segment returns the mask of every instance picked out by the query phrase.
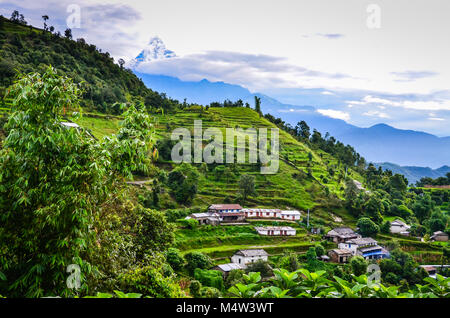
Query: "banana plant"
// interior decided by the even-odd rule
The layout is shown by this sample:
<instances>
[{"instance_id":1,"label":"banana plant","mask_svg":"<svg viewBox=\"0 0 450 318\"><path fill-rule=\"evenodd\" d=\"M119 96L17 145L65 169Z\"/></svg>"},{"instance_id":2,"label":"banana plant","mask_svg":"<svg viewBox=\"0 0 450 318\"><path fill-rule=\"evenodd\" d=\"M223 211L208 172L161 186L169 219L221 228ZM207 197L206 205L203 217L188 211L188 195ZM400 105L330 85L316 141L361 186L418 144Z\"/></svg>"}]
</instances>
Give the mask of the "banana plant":
<instances>
[{"instance_id":1,"label":"banana plant","mask_svg":"<svg viewBox=\"0 0 450 318\"><path fill-rule=\"evenodd\" d=\"M300 290L302 292L296 296L299 297L315 297L324 291L330 289L331 282L324 277L325 271L310 272L309 270L305 269L299 269L298 271L303 275L296 289L296 291Z\"/></svg>"},{"instance_id":2,"label":"banana plant","mask_svg":"<svg viewBox=\"0 0 450 318\"><path fill-rule=\"evenodd\" d=\"M261 276L259 272L251 272L243 275L244 280L247 284L243 284L239 283L229 288L228 291L232 296L239 298L253 298L257 296L256 294L255 296L256 290L260 288L260 284L258 284L261 279Z\"/></svg>"}]
</instances>

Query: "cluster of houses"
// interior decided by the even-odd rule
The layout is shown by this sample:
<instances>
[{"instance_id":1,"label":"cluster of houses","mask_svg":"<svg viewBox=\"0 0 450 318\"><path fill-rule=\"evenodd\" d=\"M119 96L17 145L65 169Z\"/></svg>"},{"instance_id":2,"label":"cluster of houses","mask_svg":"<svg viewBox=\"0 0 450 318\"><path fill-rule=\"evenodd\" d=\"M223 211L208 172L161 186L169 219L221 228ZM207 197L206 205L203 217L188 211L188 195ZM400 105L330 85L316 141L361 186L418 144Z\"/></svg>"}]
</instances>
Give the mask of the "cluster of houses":
<instances>
[{"instance_id":1,"label":"cluster of houses","mask_svg":"<svg viewBox=\"0 0 450 318\"><path fill-rule=\"evenodd\" d=\"M296 221L300 220L301 214L298 210L265 209L253 208L243 208L238 204L214 204L208 207L208 211L204 213L194 213L186 217L186 219L195 219L202 225L218 225L222 223L235 223L245 222L245 220L250 218L265 219L273 219L291 221ZM263 226L259 227L254 227L258 234L270 236L295 236L297 231L293 228L288 226Z\"/></svg>"},{"instance_id":2,"label":"cluster of houses","mask_svg":"<svg viewBox=\"0 0 450 318\"><path fill-rule=\"evenodd\" d=\"M338 244L338 248L330 250L328 253L330 260L337 263L347 263L351 257L359 255L360 256L367 260L386 258L390 257L389 252L381 246L379 246L377 241L372 238L368 237L363 238L361 235L355 232L351 228L345 227L339 227L328 232L325 236L325 238Z\"/></svg>"},{"instance_id":3,"label":"cluster of houses","mask_svg":"<svg viewBox=\"0 0 450 318\"><path fill-rule=\"evenodd\" d=\"M411 227L401 220L397 219L393 221L392 220L390 228L390 232L394 234L398 234L406 236L410 236L410 229ZM430 240L435 241L448 241L448 234L444 232L440 231L437 231L433 233L433 234L430 238Z\"/></svg>"}]
</instances>

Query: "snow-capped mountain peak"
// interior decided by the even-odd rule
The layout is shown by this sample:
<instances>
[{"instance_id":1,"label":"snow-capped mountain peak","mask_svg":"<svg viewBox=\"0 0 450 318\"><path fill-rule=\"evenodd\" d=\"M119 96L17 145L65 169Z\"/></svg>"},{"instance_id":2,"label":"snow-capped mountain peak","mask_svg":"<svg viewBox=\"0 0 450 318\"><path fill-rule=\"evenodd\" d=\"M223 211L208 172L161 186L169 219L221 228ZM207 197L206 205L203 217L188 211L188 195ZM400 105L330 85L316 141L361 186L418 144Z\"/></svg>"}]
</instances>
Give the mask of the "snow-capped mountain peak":
<instances>
[{"instance_id":1,"label":"snow-capped mountain peak","mask_svg":"<svg viewBox=\"0 0 450 318\"><path fill-rule=\"evenodd\" d=\"M130 68L136 68L139 64L149 62L156 60L171 58L176 56L175 52L167 49L163 41L159 37L155 36L150 39L146 47L137 55L135 59L131 60L129 64Z\"/></svg>"}]
</instances>

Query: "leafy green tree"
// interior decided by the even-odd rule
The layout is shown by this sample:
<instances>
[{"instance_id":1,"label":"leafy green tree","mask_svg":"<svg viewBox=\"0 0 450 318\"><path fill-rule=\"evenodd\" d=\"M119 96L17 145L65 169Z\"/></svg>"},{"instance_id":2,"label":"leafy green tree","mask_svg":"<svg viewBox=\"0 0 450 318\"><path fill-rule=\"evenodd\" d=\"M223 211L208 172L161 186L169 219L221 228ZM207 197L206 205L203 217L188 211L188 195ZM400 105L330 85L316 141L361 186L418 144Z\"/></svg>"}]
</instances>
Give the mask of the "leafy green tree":
<instances>
[{"instance_id":1,"label":"leafy green tree","mask_svg":"<svg viewBox=\"0 0 450 318\"><path fill-rule=\"evenodd\" d=\"M246 201L247 197L252 195L256 195L255 184L255 177L253 176L244 174L240 177L239 184L240 194L242 195L243 201L244 202Z\"/></svg>"},{"instance_id":2,"label":"leafy green tree","mask_svg":"<svg viewBox=\"0 0 450 318\"><path fill-rule=\"evenodd\" d=\"M256 272L260 273L262 277L269 277L271 276L273 272L271 267L268 262L260 259L256 261L247 265L247 268L245 269L246 273L249 273Z\"/></svg>"},{"instance_id":3,"label":"leafy green tree","mask_svg":"<svg viewBox=\"0 0 450 318\"><path fill-rule=\"evenodd\" d=\"M371 236L376 235L379 231L379 226L373 222L373 221L368 218L363 217L358 220L357 225L362 236Z\"/></svg>"},{"instance_id":4,"label":"leafy green tree","mask_svg":"<svg viewBox=\"0 0 450 318\"><path fill-rule=\"evenodd\" d=\"M193 274L195 269L198 268L203 269L207 269L211 266L212 262L208 256L200 252L195 251L193 252L188 253L184 256L186 263L186 267L189 272Z\"/></svg>"},{"instance_id":5,"label":"leafy green tree","mask_svg":"<svg viewBox=\"0 0 450 318\"><path fill-rule=\"evenodd\" d=\"M423 194L425 195L419 197L414 204L412 210L413 210L415 215L419 220L421 223L427 219L430 215L433 210L435 205L431 198L431 196L427 193Z\"/></svg>"},{"instance_id":6,"label":"leafy green tree","mask_svg":"<svg viewBox=\"0 0 450 318\"><path fill-rule=\"evenodd\" d=\"M306 255L306 263L305 267L309 272L320 270L324 268L324 263L321 261L317 259L317 255L315 247L310 247L307 252Z\"/></svg>"},{"instance_id":7,"label":"leafy green tree","mask_svg":"<svg viewBox=\"0 0 450 318\"><path fill-rule=\"evenodd\" d=\"M112 155L111 162L112 169L125 176L131 179L133 178L133 173L148 173L152 158L157 158L157 153L156 149L151 152L153 144L153 134L154 132L150 117L142 106L138 107L130 105L123 114L124 119L120 124L118 134L111 137L106 137L103 143L105 148L109 150ZM125 104L121 104L121 108L126 108Z\"/></svg>"},{"instance_id":8,"label":"leafy green tree","mask_svg":"<svg viewBox=\"0 0 450 318\"><path fill-rule=\"evenodd\" d=\"M189 290L192 296L196 298L200 297L201 296L201 292L202 284L197 280L192 280L189 285Z\"/></svg>"},{"instance_id":9,"label":"leafy green tree","mask_svg":"<svg viewBox=\"0 0 450 318\"><path fill-rule=\"evenodd\" d=\"M173 225L167 222L164 213L160 211L153 210L142 208L137 215L139 227L137 231L138 236L137 239L144 253L148 251L165 251L174 241Z\"/></svg>"},{"instance_id":10,"label":"leafy green tree","mask_svg":"<svg viewBox=\"0 0 450 318\"><path fill-rule=\"evenodd\" d=\"M261 99L259 97L255 96L254 95L255 103L255 110L260 116L261 114Z\"/></svg>"},{"instance_id":11,"label":"leafy green tree","mask_svg":"<svg viewBox=\"0 0 450 318\"><path fill-rule=\"evenodd\" d=\"M390 233L390 227L391 225L389 221L385 221L385 223L384 221L380 227L380 232L386 234Z\"/></svg>"},{"instance_id":12,"label":"leafy green tree","mask_svg":"<svg viewBox=\"0 0 450 318\"><path fill-rule=\"evenodd\" d=\"M181 254L178 249L174 248L169 248L166 253L166 259L169 264L173 269L177 271L181 270L184 264L184 260Z\"/></svg>"},{"instance_id":13,"label":"leafy green tree","mask_svg":"<svg viewBox=\"0 0 450 318\"><path fill-rule=\"evenodd\" d=\"M182 163L170 172L168 176L168 184L177 202L182 203L191 203L198 190L199 173L196 168L186 163Z\"/></svg>"},{"instance_id":14,"label":"leafy green tree","mask_svg":"<svg viewBox=\"0 0 450 318\"><path fill-rule=\"evenodd\" d=\"M225 284L226 288L230 288L230 287L235 285L238 283L244 283L244 276L245 272L244 271L239 269L234 269L236 270L231 270L228 274L225 280Z\"/></svg>"},{"instance_id":15,"label":"leafy green tree","mask_svg":"<svg viewBox=\"0 0 450 318\"><path fill-rule=\"evenodd\" d=\"M381 214L383 214L384 210L384 206L382 202L377 196L373 195L369 199L364 205L364 207L365 215L375 222L375 223L379 224L382 222L382 218Z\"/></svg>"},{"instance_id":16,"label":"leafy green tree","mask_svg":"<svg viewBox=\"0 0 450 318\"><path fill-rule=\"evenodd\" d=\"M350 265L354 274L354 275L359 276L366 273L367 271L367 267L368 265L365 259L361 256L353 256L350 261Z\"/></svg>"},{"instance_id":17,"label":"leafy green tree","mask_svg":"<svg viewBox=\"0 0 450 318\"><path fill-rule=\"evenodd\" d=\"M19 296L35 297L49 295L72 295L74 291L66 287L66 269L69 264L76 264L81 267L82 279L82 291L85 287L86 275L92 274L92 266L85 261L85 254L95 237L90 227L99 207L107 198L104 182L107 170L108 154L103 151L89 135L82 130L67 128L61 124L62 108L76 108L81 90L68 78L58 76L56 70L50 67L42 75L37 73L22 75L9 92L12 99L11 114L5 127L8 133L0 153L0 246L0 266L6 276L9 290L1 292L12 297Z\"/></svg>"},{"instance_id":18,"label":"leafy green tree","mask_svg":"<svg viewBox=\"0 0 450 318\"><path fill-rule=\"evenodd\" d=\"M288 252L281 258L280 262L279 267L293 272L294 271L295 271L300 267L296 253Z\"/></svg>"},{"instance_id":19,"label":"leafy green tree","mask_svg":"<svg viewBox=\"0 0 450 318\"><path fill-rule=\"evenodd\" d=\"M325 255L326 252L324 247L322 245L318 244L315 247L316 255L319 257L323 255Z\"/></svg>"}]
</instances>

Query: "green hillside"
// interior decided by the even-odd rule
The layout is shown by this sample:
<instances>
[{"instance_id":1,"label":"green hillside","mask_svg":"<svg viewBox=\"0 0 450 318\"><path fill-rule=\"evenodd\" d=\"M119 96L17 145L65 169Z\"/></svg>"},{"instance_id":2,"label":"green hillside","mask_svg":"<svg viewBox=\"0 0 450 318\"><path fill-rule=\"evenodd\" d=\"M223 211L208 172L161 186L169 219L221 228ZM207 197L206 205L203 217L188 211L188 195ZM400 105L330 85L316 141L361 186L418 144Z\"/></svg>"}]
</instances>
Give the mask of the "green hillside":
<instances>
[{"instance_id":1,"label":"green hillside","mask_svg":"<svg viewBox=\"0 0 450 318\"><path fill-rule=\"evenodd\" d=\"M83 39L73 40L55 33L45 32L41 29L14 23L0 15L0 97L4 96L6 87L12 84L15 77L18 73L40 72L44 71L47 65L51 65L58 69L59 73L70 77L77 83L81 83L84 91L82 97L81 104L86 110L99 111L105 113L117 114L122 111L114 104L118 102L143 102L148 106L155 106L166 109L174 108L179 102L167 98L147 88L140 79L135 76L132 72L121 68L107 52L103 53L93 44L89 44ZM0 112L8 105L3 102L0 106Z\"/></svg>"},{"instance_id":2,"label":"green hillside","mask_svg":"<svg viewBox=\"0 0 450 318\"><path fill-rule=\"evenodd\" d=\"M14 159L15 165L3 166L13 169L16 175L2 175L9 183L0 185L3 192L1 212L12 216L8 233L15 243L17 232L16 224L28 229L28 235L37 242L36 229L42 230L40 223L13 223L17 214L10 212L12 205L17 210L27 203L27 196L15 193L30 187L21 170L35 176L35 156L30 156L28 165L21 162L29 144L35 145L32 151L42 152L40 144L52 144L54 151L45 154L57 158L76 175L91 173L90 168L98 166L96 160L104 167L104 175L96 179L104 190L89 204L96 221L86 220L84 227L90 238L88 260L101 266L101 271L107 279L89 282L101 290L111 291L118 286L128 286L129 291L136 291L136 277L150 275L159 283L168 280L189 296L187 285L196 278L189 267L189 256L196 252L207 261L203 269L225 262L240 248L262 248L269 253L269 266L293 270L304 268L313 271L324 269L329 277L354 274L350 265L324 263L316 258L337 245L326 241L322 235L312 235L306 225L306 214L310 212L310 224L324 233L337 226L358 227L361 234L375 238L397 257L383 269L383 282L390 285L415 285L423 280L417 265L443 262L448 243L428 241L435 231L449 232L449 190L409 188L404 177L368 164L350 145L344 145L330 136L323 137L315 129L311 134L305 122L295 128L268 114L263 115L248 107L214 107L179 103L146 87L132 72L121 68L107 53L101 53L95 46L31 27L18 24L0 17L0 94L4 96L18 73L50 73L64 83L60 75L70 76L85 89L80 100L82 116L76 116L60 102L55 103L58 113L52 113L45 94L35 94L28 99L31 89L27 84L15 88L16 95L27 97L15 102L13 121L18 127L11 138L4 140L13 124L3 128L12 104L10 97L3 97L0 106L0 147L5 142L0 158L4 164ZM176 128L185 128L192 132L195 120L201 120L203 130L217 126L225 136L226 128L279 128L280 145L279 170L274 174L261 174L260 164L174 164L170 155L174 142L169 137ZM185 220L188 214L205 211L210 204L239 203L245 207L296 209L302 211L301 221L259 220L246 220L244 224L199 225L195 220ZM63 159L57 146L41 127L39 119L22 127L22 122L29 120L17 103L25 105L27 110L44 109L51 120L50 128L62 135L70 134L72 143L56 138L64 147L80 140L97 150L86 160ZM254 225L286 225L296 229L296 235L275 237L258 235ZM32 194L37 205L27 206L29 219L38 210L45 209L39 216L45 224L47 213L60 222L51 205L42 200L45 196ZM36 187L43 188L59 205L66 193L55 198L52 193L58 193L59 179L40 175ZM400 217L411 226L411 237L391 234L388 222ZM88 182L71 185L71 178L64 178L73 202L78 203L77 195ZM89 131L90 135L61 129L61 120L70 120ZM254 180L254 192L244 197L241 182L245 178ZM65 175L59 166L53 168L51 159L38 162L57 176ZM169 247L177 249L178 266L168 260ZM65 204L65 209L70 231L71 204ZM30 128L34 131L25 137L16 133ZM0 290L6 290L6 286L0 270ZM41 92L43 88L35 83L32 89ZM2 247L6 252L10 248L4 240ZM76 155L83 148L67 151ZM35 117L40 119L43 112L35 112ZM19 156L10 155L17 148ZM160 297L159 291L149 296ZM34 81L42 82L37 74ZM203 140L203 147L211 140ZM161 294L167 297L179 294ZM21 252L20 243L15 250ZM248 142L245 146L248 159ZM71 95L66 100L77 99ZM52 64L57 71L47 66ZM54 89L61 90L62 84Z\"/></svg>"}]
</instances>

